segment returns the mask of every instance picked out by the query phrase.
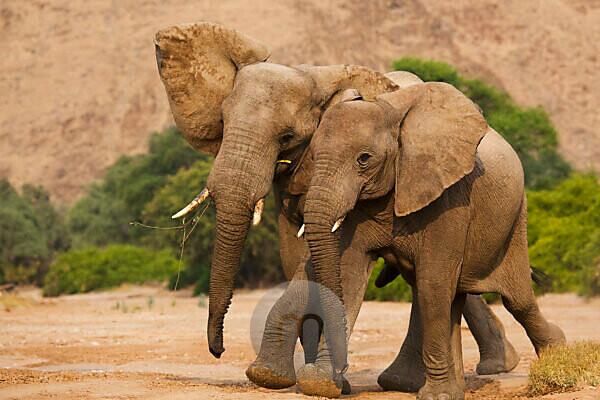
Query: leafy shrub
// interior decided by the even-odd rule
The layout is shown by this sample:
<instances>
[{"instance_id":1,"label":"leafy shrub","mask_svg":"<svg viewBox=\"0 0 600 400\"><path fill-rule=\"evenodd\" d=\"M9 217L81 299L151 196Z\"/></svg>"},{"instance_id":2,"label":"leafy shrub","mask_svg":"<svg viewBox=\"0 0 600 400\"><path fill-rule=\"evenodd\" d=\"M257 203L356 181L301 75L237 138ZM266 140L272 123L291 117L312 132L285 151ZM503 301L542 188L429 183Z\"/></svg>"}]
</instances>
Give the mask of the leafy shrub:
<instances>
[{"instance_id":1,"label":"leafy shrub","mask_svg":"<svg viewBox=\"0 0 600 400\"><path fill-rule=\"evenodd\" d=\"M4 179L0 183L0 202L2 206L0 210L0 281L23 283L40 282L55 252L68 248L69 242L69 236L61 217L51 204L48 195L42 188L29 185L23 186L21 195Z\"/></svg>"},{"instance_id":2,"label":"leafy shrub","mask_svg":"<svg viewBox=\"0 0 600 400\"><path fill-rule=\"evenodd\" d=\"M283 280L279 258L279 251L275 207L273 196L268 196L260 225L250 229L242 257L238 285L251 287L264 283L274 283ZM152 200L145 206L142 217L147 224L166 226L173 223L170 216L195 197L204 186L212 165L212 160L204 156L189 169L182 169L176 174L168 179L166 185L158 191ZM196 283L196 293L207 293L214 235L215 223L214 207L208 206L202 216L198 219L193 231L185 245L184 257L186 266L180 277L180 285ZM148 231L142 243L155 248L170 248L175 253L179 253L183 231L171 230L155 230ZM200 208L207 207L208 203ZM186 232L190 231L191 225Z\"/></svg>"},{"instance_id":3,"label":"leafy shrub","mask_svg":"<svg viewBox=\"0 0 600 400\"><path fill-rule=\"evenodd\" d=\"M573 291L589 295L600 295L599 275L600 257L600 185L594 175L574 174L552 190L532 191L528 192L528 233L530 260L531 264L541 269L553 278L552 291Z\"/></svg>"},{"instance_id":4,"label":"leafy shrub","mask_svg":"<svg viewBox=\"0 0 600 400\"><path fill-rule=\"evenodd\" d=\"M201 156L187 144L175 129L169 129L161 134L155 134L150 138L149 154L133 156L123 156L110 168L102 181L92 185L88 194L76 203L69 213L68 222L75 246L96 245L102 246L111 243L137 243L144 232L138 228L130 228L129 222L139 219L145 206L152 198L155 192L165 184L168 176L175 174L181 167L189 167Z\"/></svg>"},{"instance_id":5,"label":"leafy shrub","mask_svg":"<svg viewBox=\"0 0 600 400\"><path fill-rule=\"evenodd\" d=\"M45 296L56 296L62 294L82 293L98 289L114 287L124 283L142 283L156 281L164 281L177 272L178 266L178 260L167 251L153 251L130 245L112 245L105 248L89 247L64 253L57 257L45 278L43 290Z\"/></svg>"},{"instance_id":6,"label":"leafy shrub","mask_svg":"<svg viewBox=\"0 0 600 400\"><path fill-rule=\"evenodd\" d=\"M578 342L570 345L556 346L547 349L542 352L538 360L533 361L529 374L530 380L528 390L530 394L536 396L551 393L571 391L586 386L600 386L600 343L590 342Z\"/></svg>"},{"instance_id":7,"label":"leafy shrub","mask_svg":"<svg viewBox=\"0 0 600 400\"><path fill-rule=\"evenodd\" d=\"M426 81L438 81L450 83L459 89L480 106L490 126L503 135L519 154L524 167L526 184L528 188L537 189L549 188L567 177L570 171L569 164L557 153L557 134L547 115L541 108L523 108L514 103L508 94L497 89L479 80L462 78L455 69L444 62L417 59L408 57L395 61L392 66L396 70L404 70L414 73Z\"/></svg>"},{"instance_id":8,"label":"leafy shrub","mask_svg":"<svg viewBox=\"0 0 600 400\"><path fill-rule=\"evenodd\" d=\"M377 288L375 285L375 280L385 265L384 261L380 257L370 276L365 296L365 300L388 301L401 301L410 302L412 299L412 290L409 284L400 276L393 281L382 288Z\"/></svg>"}]
</instances>

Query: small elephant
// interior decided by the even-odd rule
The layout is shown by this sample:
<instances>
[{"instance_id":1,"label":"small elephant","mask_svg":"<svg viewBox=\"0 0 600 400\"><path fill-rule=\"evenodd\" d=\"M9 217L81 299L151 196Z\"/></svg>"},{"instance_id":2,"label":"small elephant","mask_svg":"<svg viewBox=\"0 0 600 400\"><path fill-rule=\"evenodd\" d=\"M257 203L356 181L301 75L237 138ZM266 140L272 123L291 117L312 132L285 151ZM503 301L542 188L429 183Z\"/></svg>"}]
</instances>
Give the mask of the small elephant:
<instances>
[{"instance_id":1,"label":"small elephant","mask_svg":"<svg viewBox=\"0 0 600 400\"><path fill-rule=\"evenodd\" d=\"M565 342L564 333L541 315L533 293L527 247L527 212L523 170L518 156L507 142L487 124L478 107L453 86L443 83L421 83L377 96L373 102L362 99L353 92L325 112L310 145L310 157L303 165L312 177L307 189L304 210L305 235L310 249L315 279L341 298L340 275L340 240L359 231L371 250L384 253L414 287L413 313L409 335L417 346L422 346L422 364L425 368L425 381L418 394L419 399L464 399L464 380L462 368L456 361L461 359L460 322L466 294L499 293L506 308L525 329L537 352L548 346ZM329 298L322 298L324 333L344 337L344 316L331 306ZM344 354L346 341L328 338L334 363L338 352ZM380 376L380 382L401 378L394 372L396 361ZM362 218L348 218L357 211L363 214Z\"/></svg>"},{"instance_id":2,"label":"small elephant","mask_svg":"<svg viewBox=\"0 0 600 400\"><path fill-rule=\"evenodd\" d=\"M365 98L374 99L376 95L397 90L398 86L393 80L367 68L358 66L287 66L266 62L270 52L260 43L236 31L217 24L204 22L188 25L175 26L159 31L155 40L158 69L166 90L175 122L188 142L196 149L217 156L205 190L184 212L210 196L215 203L217 216L216 235L210 278L208 333L209 351L218 358L223 351L223 321L233 294L233 284L243 246L251 221L260 219L260 203L273 183L277 201L282 207L278 217L283 269L286 277L291 280L299 265L305 265L308 258L308 248L304 240L296 237L302 219L284 211L301 196L289 194L306 183L297 171L307 152L307 146L325 109L336 103L347 88L357 88ZM513 368L518 359L515 354L507 360L502 349L514 351L503 335L501 327L489 310L480 307L472 314L482 316L478 322L482 364L488 372L497 372ZM282 355L290 350L279 345L279 353L260 359L254 365L252 380L266 387L286 387L296 383L293 368L281 366ZM371 262L370 258L360 265L365 272ZM293 342L297 341L297 333L293 333Z\"/></svg>"}]
</instances>

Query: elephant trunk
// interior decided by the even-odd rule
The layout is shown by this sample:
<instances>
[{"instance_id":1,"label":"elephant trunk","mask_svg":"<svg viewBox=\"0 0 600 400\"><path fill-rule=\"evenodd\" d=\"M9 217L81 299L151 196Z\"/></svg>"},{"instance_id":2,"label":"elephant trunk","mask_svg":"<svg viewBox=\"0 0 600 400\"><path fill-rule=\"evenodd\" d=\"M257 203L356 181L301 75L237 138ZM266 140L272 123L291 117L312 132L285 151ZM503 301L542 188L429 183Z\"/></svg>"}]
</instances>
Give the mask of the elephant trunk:
<instances>
[{"instance_id":1,"label":"elephant trunk","mask_svg":"<svg viewBox=\"0 0 600 400\"><path fill-rule=\"evenodd\" d=\"M306 238L310 248L316 283L319 283L319 296L326 339L332 355L334 369L338 372L343 371L347 365L347 351L346 318L341 281L340 260L340 241L337 233L331 231L336 220L343 216L338 215L339 196L331 188L336 186L327 185L311 184L311 188L307 194L304 215Z\"/></svg>"},{"instance_id":2,"label":"elephant trunk","mask_svg":"<svg viewBox=\"0 0 600 400\"><path fill-rule=\"evenodd\" d=\"M239 140L242 135L231 132L231 141L224 140L214 163L207 185L216 208L216 232L211 265L209 293L209 312L207 332L210 352L217 358L224 352L223 341L223 321L231 302L235 280L240 265L243 248L255 207L267 195L273 176L276 155L265 154L264 147L250 145ZM274 159L270 168L268 160L270 156ZM240 149L244 149L242 157L239 155ZM247 171L253 171L252 175Z\"/></svg>"},{"instance_id":3,"label":"elephant trunk","mask_svg":"<svg viewBox=\"0 0 600 400\"><path fill-rule=\"evenodd\" d=\"M232 210L231 206L225 204L235 204L235 199L233 203L227 202L217 203L216 212L216 231L210 275L209 298L209 312L207 332L210 353L217 358L224 352L223 341L223 327L224 317L227 312L232 299L234 282L240 263L244 244L250 224L251 212L247 209L240 209Z\"/></svg>"}]
</instances>

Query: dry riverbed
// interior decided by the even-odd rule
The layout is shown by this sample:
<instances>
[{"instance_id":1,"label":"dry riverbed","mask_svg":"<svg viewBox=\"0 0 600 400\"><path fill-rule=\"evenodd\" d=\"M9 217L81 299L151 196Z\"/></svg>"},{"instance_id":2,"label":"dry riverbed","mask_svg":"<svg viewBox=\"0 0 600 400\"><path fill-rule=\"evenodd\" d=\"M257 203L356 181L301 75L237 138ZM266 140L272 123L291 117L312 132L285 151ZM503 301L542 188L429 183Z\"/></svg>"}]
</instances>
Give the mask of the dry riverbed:
<instances>
[{"instance_id":1,"label":"dry riverbed","mask_svg":"<svg viewBox=\"0 0 600 400\"><path fill-rule=\"evenodd\" d=\"M3 293L0 299L0 399L228 399L307 399L293 388L280 391L270 391L255 386L246 379L244 372L255 356L256 328L261 326L270 303L277 295L276 291L237 292L225 323L225 352L220 360L214 359L206 349L206 299L191 298L189 292L172 293L155 287L127 287L108 292L44 299L36 289L19 289L13 294ZM388 303L366 302L363 307L350 342L350 368L347 376L353 387L352 399L413 399L415 395L381 391L376 382L377 376L394 358L406 332L410 305L405 303ZM501 306L493 306L507 330L507 335L521 355L521 361L515 371L498 376L478 377L473 372L478 359L476 344L463 323L463 347L468 386L467 399L507 399L524 397L529 365L536 355L523 330ZM549 295L538 299L544 314L563 328L569 341L588 339L600 341L600 299L586 301L573 295ZM582 391L544 397L556 399L600 399L600 389L587 388ZM302 358L299 349L297 356L298 364Z\"/></svg>"}]
</instances>

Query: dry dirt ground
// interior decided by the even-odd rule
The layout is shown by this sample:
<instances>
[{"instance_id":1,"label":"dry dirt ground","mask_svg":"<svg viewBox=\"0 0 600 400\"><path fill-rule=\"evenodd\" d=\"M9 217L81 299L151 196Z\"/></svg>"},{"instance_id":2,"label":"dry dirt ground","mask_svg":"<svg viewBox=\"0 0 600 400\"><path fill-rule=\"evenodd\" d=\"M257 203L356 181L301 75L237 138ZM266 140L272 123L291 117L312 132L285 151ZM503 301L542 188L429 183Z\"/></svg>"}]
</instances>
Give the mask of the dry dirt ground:
<instances>
[{"instance_id":1,"label":"dry dirt ground","mask_svg":"<svg viewBox=\"0 0 600 400\"><path fill-rule=\"evenodd\" d=\"M293 388L280 391L271 391L256 387L245 378L244 370L255 357L250 331L261 324L269 305L278 294L278 290L243 292L236 295L226 320L225 345L227 350L219 361L207 352L205 329L207 314L205 299L191 298L185 291L176 294L152 287L130 287L108 292L43 299L36 289L22 290L16 295L3 295L0 300L0 399L184 399L284 399L305 398ZM405 303L385 303L369 302L364 305L351 339L349 380L353 386L352 398L412 399L415 395L380 391L376 381L377 376L393 359L406 331L410 305ZM493 306L506 328L508 336L521 355L521 362L511 374L482 378L472 375L479 356L475 344L467 328L463 328L465 364L469 389L467 395L468 399L507 399L523 397L528 367L535 354L521 327L501 307ZM543 312L562 327L570 341L585 339L600 340L600 299L587 302L573 295L551 295L539 299ZM553 396L554 399L600 399L600 389L587 388L583 391ZM302 355L298 352L296 361L300 362Z\"/></svg>"},{"instance_id":2,"label":"dry dirt ground","mask_svg":"<svg viewBox=\"0 0 600 400\"><path fill-rule=\"evenodd\" d=\"M364 65L384 71L389 69L391 61L403 56L417 56L450 62L468 75L481 78L505 89L521 104L545 107L558 129L561 152L580 169L594 168L600 172L600 67L600 0L301 0L118 0L1 0L0 6L0 178L9 178L16 186L26 182L44 185L58 202L72 202L121 155L146 152L149 134L172 123L166 96L156 69L153 41L155 31L173 24L205 20L226 24L262 41L272 50L272 61L292 65L300 63L328 64L349 63Z\"/></svg>"}]
</instances>

